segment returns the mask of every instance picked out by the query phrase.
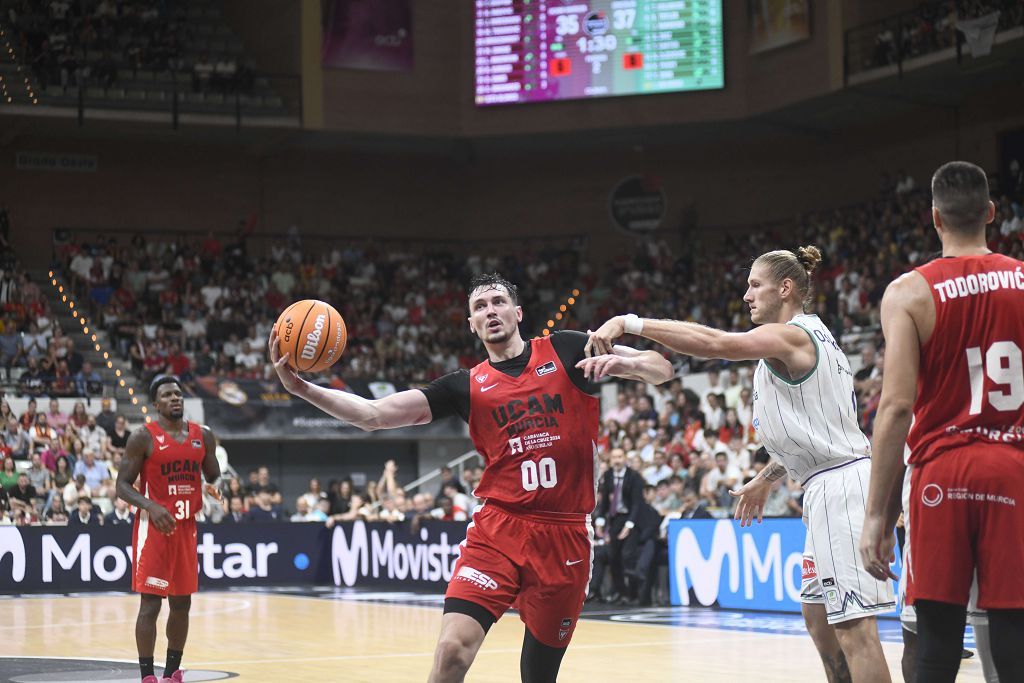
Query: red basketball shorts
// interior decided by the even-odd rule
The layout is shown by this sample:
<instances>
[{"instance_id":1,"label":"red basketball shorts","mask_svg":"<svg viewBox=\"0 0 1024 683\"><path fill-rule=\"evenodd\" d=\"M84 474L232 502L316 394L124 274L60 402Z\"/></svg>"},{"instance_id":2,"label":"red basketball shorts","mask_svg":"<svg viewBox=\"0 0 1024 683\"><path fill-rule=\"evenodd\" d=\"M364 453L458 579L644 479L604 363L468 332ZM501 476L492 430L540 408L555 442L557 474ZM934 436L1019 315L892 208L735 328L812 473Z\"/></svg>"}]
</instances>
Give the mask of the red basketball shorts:
<instances>
[{"instance_id":1,"label":"red basketball shorts","mask_svg":"<svg viewBox=\"0 0 1024 683\"><path fill-rule=\"evenodd\" d=\"M198 591L197 529L195 519L177 520L175 531L170 535L162 534L151 524L147 512L140 511L133 533L133 564L132 587L133 591L158 595L164 597L171 595L189 595Z\"/></svg>"},{"instance_id":2,"label":"red basketball shorts","mask_svg":"<svg viewBox=\"0 0 1024 683\"><path fill-rule=\"evenodd\" d=\"M542 644L563 649L570 641L585 599L592 568L592 531L589 523L576 516L561 519L554 514L512 512L493 503L488 503L475 513L445 596L461 599L483 606L498 620L508 608L515 606L528 629Z\"/></svg>"},{"instance_id":3,"label":"red basketball shorts","mask_svg":"<svg viewBox=\"0 0 1024 683\"><path fill-rule=\"evenodd\" d=\"M927 600L967 605L975 570L978 578L978 607L982 609L1024 609L1024 592L1021 588L1021 570L1024 566L1024 449L1000 444L980 444L969 448L945 452L928 462L914 467L911 478L910 509L910 554L907 589L908 602Z\"/></svg>"}]
</instances>

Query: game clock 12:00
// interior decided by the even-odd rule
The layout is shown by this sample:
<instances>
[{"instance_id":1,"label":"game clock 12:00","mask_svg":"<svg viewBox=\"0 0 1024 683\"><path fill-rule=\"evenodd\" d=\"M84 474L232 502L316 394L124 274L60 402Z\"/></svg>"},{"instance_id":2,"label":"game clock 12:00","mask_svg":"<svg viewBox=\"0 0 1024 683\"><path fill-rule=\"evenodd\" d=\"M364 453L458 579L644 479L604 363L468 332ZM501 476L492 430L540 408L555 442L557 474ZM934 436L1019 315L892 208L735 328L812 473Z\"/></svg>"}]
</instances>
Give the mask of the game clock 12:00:
<instances>
[{"instance_id":1,"label":"game clock 12:00","mask_svg":"<svg viewBox=\"0 0 1024 683\"><path fill-rule=\"evenodd\" d=\"M475 0L475 103L480 106L515 103L714 89L724 87L722 0Z\"/></svg>"}]
</instances>

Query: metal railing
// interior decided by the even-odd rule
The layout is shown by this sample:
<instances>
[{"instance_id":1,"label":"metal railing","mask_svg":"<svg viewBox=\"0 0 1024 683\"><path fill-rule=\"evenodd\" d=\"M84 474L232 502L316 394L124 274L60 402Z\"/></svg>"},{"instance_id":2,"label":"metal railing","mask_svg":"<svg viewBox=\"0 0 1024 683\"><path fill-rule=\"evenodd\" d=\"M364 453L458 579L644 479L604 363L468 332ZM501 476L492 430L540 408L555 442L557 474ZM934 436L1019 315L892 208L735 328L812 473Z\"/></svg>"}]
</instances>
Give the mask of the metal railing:
<instances>
[{"instance_id":1,"label":"metal railing","mask_svg":"<svg viewBox=\"0 0 1024 683\"><path fill-rule=\"evenodd\" d=\"M461 481L465 467L465 463L474 458L478 458L482 461L482 457L476 450L472 450L446 463L445 466L456 472ZM403 487L407 494L411 491L441 476L442 468L436 468L426 474L414 480Z\"/></svg>"}]
</instances>

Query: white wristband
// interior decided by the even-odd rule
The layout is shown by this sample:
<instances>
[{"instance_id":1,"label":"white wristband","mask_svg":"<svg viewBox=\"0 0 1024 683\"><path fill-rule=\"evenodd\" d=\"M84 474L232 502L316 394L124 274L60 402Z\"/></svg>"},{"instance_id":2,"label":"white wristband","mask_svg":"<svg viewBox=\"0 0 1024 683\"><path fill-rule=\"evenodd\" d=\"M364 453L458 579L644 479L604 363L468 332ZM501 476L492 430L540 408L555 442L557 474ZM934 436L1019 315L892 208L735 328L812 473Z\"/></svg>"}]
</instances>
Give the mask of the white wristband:
<instances>
[{"instance_id":1,"label":"white wristband","mask_svg":"<svg viewBox=\"0 0 1024 683\"><path fill-rule=\"evenodd\" d=\"M629 334L638 335L642 333L643 327L643 319L632 313L631 313L624 316L624 331Z\"/></svg>"}]
</instances>

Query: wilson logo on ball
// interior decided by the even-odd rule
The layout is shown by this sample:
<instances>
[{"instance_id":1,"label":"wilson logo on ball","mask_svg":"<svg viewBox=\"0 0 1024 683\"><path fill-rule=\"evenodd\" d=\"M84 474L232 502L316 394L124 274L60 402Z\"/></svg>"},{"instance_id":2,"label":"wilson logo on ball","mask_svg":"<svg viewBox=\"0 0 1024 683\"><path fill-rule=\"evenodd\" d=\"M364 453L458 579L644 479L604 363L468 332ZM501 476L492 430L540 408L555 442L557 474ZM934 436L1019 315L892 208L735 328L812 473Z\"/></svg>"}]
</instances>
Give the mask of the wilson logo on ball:
<instances>
[{"instance_id":1,"label":"wilson logo on ball","mask_svg":"<svg viewBox=\"0 0 1024 683\"><path fill-rule=\"evenodd\" d=\"M326 319L326 315L322 314L316 317L314 325L315 329L311 332L307 334L306 341L301 352L301 357L305 360L310 360L315 359L322 335L324 324Z\"/></svg>"},{"instance_id":2,"label":"wilson logo on ball","mask_svg":"<svg viewBox=\"0 0 1024 683\"><path fill-rule=\"evenodd\" d=\"M295 370L301 372L320 372L327 369L339 359L343 353L347 342L347 331L344 321L336 309L322 301L307 299L293 304L283 311L275 326L278 331L278 348L281 355L287 354L287 363Z\"/></svg>"}]
</instances>

